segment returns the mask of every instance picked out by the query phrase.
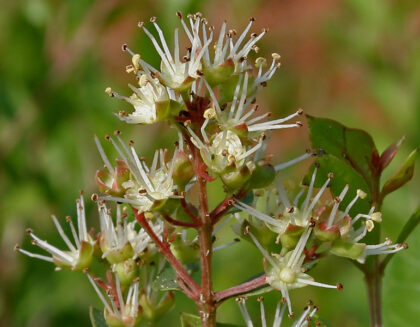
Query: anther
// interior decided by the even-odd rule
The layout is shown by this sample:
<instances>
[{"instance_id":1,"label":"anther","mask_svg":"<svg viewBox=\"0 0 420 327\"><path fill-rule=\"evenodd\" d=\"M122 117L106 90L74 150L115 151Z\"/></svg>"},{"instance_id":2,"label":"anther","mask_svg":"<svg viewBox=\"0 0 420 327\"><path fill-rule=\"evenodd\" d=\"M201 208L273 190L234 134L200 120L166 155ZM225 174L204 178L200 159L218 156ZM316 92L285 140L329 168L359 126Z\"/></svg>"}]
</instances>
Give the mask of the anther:
<instances>
[{"instance_id":1,"label":"anther","mask_svg":"<svg viewBox=\"0 0 420 327\"><path fill-rule=\"evenodd\" d=\"M303 109L299 108L301 109L298 109L297 113L299 114L297 115L302 115L304 113Z\"/></svg>"},{"instance_id":2,"label":"anther","mask_svg":"<svg viewBox=\"0 0 420 327\"><path fill-rule=\"evenodd\" d=\"M336 286L338 291L342 291L343 289L343 285L341 283L337 283Z\"/></svg>"},{"instance_id":3,"label":"anther","mask_svg":"<svg viewBox=\"0 0 420 327\"><path fill-rule=\"evenodd\" d=\"M91 199L93 202L97 202L99 198L98 194L94 193L91 195Z\"/></svg>"},{"instance_id":4,"label":"anther","mask_svg":"<svg viewBox=\"0 0 420 327\"><path fill-rule=\"evenodd\" d=\"M117 130L116 130L113 132L115 136L121 135L121 131Z\"/></svg>"}]
</instances>

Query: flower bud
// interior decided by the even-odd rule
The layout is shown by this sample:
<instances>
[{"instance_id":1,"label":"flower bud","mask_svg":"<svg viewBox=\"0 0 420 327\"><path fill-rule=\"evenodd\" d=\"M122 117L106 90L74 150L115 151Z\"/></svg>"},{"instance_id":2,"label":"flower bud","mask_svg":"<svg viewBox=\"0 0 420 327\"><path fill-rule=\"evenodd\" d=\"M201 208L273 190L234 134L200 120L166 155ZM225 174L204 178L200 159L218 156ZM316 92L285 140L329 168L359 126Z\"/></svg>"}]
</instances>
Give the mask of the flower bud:
<instances>
[{"instance_id":1,"label":"flower bud","mask_svg":"<svg viewBox=\"0 0 420 327\"><path fill-rule=\"evenodd\" d=\"M183 240L181 236L177 235L173 241L170 246L171 251L173 254L181 263L186 264L196 262L199 258L199 244L196 242L192 243L192 242L187 240Z\"/></svg>"},{"instance_id":2,"label":"flower bud","mask_svg":"<svg viewBox=\"0 0 420 327\"><path fill-rule=\"evenodd\" d=\"M301 235L304 232L305 228L300 226L289 224L289 225L286 231L280 236L280 240L282 245L282 253L284 248L284 250L289 250L294 248L297 244Z\"/></svg>"},{"instance_id":3,"label":"flower bud","mask_svg":"<svg viewBox=\"0 0 420 327\"><path fill-rule=\"evenodd\" d=\"M143 309L143 313L146 318L150 321L155 321L157 320L173 308L175 304L175 299L173 293L171 292L166 293L162 299L157 303L156 303L148 297L146 293L143 292L140 296L139 303Z\"/></svg>"},{"instance_id":4,"label":"flower bud","mask_svg":"<svg viewBox=\"0 0 420 327\"><path fill-rule=\"evenodd\" d=\"M115 313L109 312L109 311L105 309L104 314L105 319L107 326L112 327L127 327L138 326L142 318L141 306L140 308L139 306L138 311L136 316L130 316L124 315L121 317L122 321Z\"/></svg>"},{"instance_id":5,"label":"flower bud","mask_svg":"<svg viewBox=\"0 0 420 327\"><path fill-rule=\"evenodd\" d=\"M224 82L228 80L232 75L234 71L234 64L233 60L230 58L220 65L216 67L208 67L208 69L205 65L203 68L203 72L206 80L211 86L215 86Z\"/></svg>"},{"instance_id":6,"label":"flower bud","mask_svg":"<svg viewBox=\"0 0 420 327\"><path fill-rule=\"evenodd\" d=\"M269 229L265 224L259 224L255 222L244 221L243 223L235 224L232 228L235 233L242 238L252 243L254 243L249 235L251 232L261 245L266 249L272 251L277 252L279 247L276 243L276 234Z\"/></svg>"},{"instance_id":7,"label":"flower bud","mask_svg":"<svg viewBox=\"0 0 420 327\"><path fill-rule=\"evenodd\" d=\"M347 242L342 240L338 240L334 242L332 247L330 251L333 254L342 257L344 257L356 260L357 259L363 254L365 247L366 249L366 244L360 243L355 243Z\"/></svg>"},{"instance_id":8,"label":"flower bud","mask_svg":"<svg viewBox=\"0 0 420 327\"><path fill-rule=\"evenodd\" d=\"M113 249L112 251L112 247L108 244L104 233L100 237L100 246L103 253L103 256L112 264L116 264L124 261L128 259L133 257L134 253L133 249L130 243L128 242L122 247L118 249Z\"/></svg>"},{"instance_id":9,"label":"flower bud","mask_svg":"<svg viewBox=\"0 0 420 327\"><path fill-rule=\"evenodd\" d=\"M248 183L249 188L253 189L262 188L263 188L271 184L275 177L275 170L274 168L271 164L264 160L261 160L257 162L255 170L252 173L252 175Z\"/></svg>"},{"instance_id":10,"label":"flower bud","mask_svg":"<svg viewBox=\"0 0 420 327\"><path fill-rule=\"evenodd\" d=\"M114 196L121 196L124 194L125 190L122 184L130 179L130 172L123 160L118 159L116 164L114 176L110 172L99 170L96 173L96 182L98 187L101 192Z\"/></svg>"},{"instance_id":11,"label":"flower bud","mask_svg":"<svg viewBox=\"0 0 420 327\"><path fill-rule=\"evenodd\" d=\"M184 191L185 187L194 176L194 168L191 162L186 153L182 151L178 151L177 156L174 163L173 173L172 177L176 185L178 185L180 191Z\"/></svg>"},{"instance_id":12,"label":"flower bud","mask_svg":"<svg viewBox=\"0 0 420 327\"><path fill-rule=\"evenodd\" d=\"M244 185L249 179L251 176L251 170L248 164L243 165L238 171L229 172L221 175L221 179L224 184L226 187L228 192L232 192L238 189Z\"/></svg>"},{"instance_id":13,"label":"flower bud","mask_svg":"<svg viewBox=\"0 0 420 327\"><path fill-rule=\"evenodd\" d=\"M329 227L327 223L323 221L323 222L318 223L315 227L314 232L315 236L321 241L325 242L334 241L340 238L340 230L338 226L337 225L333 225Z\"/></svg>"},{"instance_id":14,"label":"flower bud","mask_svg":"<svg viewBox=\"0 0 420 327\"><path fill-rule=\"evenodd\" d=\"M81 246L79 250L79 254L78 259L75 265L72 266L62 261L58 258L55 256L53 256L53 262L59 267L63 267L70 268L75 271L81 271L84 269L89 268L92 262L94 250L94 245L88 242L82 240L81 245Z\"/></svg>"},{"instance_id":15,"label":"flower bud","mask_svg":"<svg viewBox=\"0 0 420 327\"><path fill-rule=\"evenodd\" d=\"M117 274L121 284L123 288L124 288L129 285L136 276L137 271L138 271L136 262L132 259L131 258L124 261L118 263L114 265L113 269L116 274Z\"/></svg>"}]
</instances>

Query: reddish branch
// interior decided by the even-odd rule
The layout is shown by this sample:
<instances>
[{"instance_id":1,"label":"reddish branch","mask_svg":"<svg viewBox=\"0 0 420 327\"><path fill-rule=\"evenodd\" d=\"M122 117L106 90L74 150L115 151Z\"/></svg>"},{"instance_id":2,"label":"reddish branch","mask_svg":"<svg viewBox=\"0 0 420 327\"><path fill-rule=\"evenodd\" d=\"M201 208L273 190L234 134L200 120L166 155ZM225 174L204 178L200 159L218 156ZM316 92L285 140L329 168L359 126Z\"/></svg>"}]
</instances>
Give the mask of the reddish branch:
<instances>
[{"instance_id":1,"label":"reddish branch","mask_svg":"<svg viewBox=\"0 0 420 327\"><path fill-rule=\"evenodd\" d=\"M215 224L226 214L228 210L232 208L236 201L235 199L241 199L246 196L246 191L242 190L240 190L233 196L227 196L210 214L213 224Z\"/></svg>"},{"instance_id":2,"label":"reddish branch","mask_svg":"<svg viewBox=\"0 0 420 327\"><path fill-rule=\"evenodd\" d=\"M181 198L180 201L181 205L183 209L193 221L198 222L196 223L200 222L200 221L191 210L185 199L186 198Z\"/></svg>"},{"instance_id":3,"label":"reddish branch","mask_svg":"<svg viewBox=\"0 0 420 327\"><path fill-rule=\"evenodd\" d=\"M225 300L229 299L229 298L243 294L249 292L267 284L266 279L266 275L264 274L252 280L233 287L222 291L217 292L214 296L214 300L217 301L218 305Z\"/></svg>"},{"instance_id":4,"label":"reddish branch","mask_svg":"<svg viewBox=\"0 0 420 327\"><path fill-rule=\"evenodd\" d=\"M199 223L194 222L194 223L185 222L177 220L176 220L172 218L168 215L164 215L162 216L166 219L165 220L174 225L177 226L187 227L196 228L199 226Z\"/></svg>"},{"instance_id":5,"label":"reddish branch","mask_svg":"<svg viewBox=\"0 0 420 327\"><path fill-rule=\"evenodd\" d=\"M145 229L148 234L152 239L160 251L166 258L176 272L179 279L182 279L183 283L179 283L180 286L188 296L194 300L198 299L200 292L200 288L197 284L188 273L180 262L176 258L172 253L170 249L161 241L150 226L145 217L144 213L140 213L135 209L133 208L134 213L139 224Z\"/></svg>"}]
</instances>

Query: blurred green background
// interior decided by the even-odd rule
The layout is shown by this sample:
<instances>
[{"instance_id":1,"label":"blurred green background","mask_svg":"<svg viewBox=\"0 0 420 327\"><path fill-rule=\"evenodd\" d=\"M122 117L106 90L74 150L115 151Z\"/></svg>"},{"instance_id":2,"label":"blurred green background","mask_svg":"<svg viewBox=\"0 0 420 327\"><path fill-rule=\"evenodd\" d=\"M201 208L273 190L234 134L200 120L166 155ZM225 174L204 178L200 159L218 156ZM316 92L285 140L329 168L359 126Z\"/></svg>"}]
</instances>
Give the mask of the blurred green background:
<instances>
[{"instance_id":1,"label":"blurred green background","mask_svg":"<svg viewBox=\"0 0 420 327\"><path fill-rule=\"evenodd\" d=\"M256 18L255 29L269 28L269 32L259 45L263 56L278 51L282 56L282 67L258 100L264 110L271 111L277 116L290 113L301 107L309 114L337 119L349 126L363 128L372 134L380 151L404 135L408 138L388 171L388 177L420 141L420 5L418 1L351 0L343 1L270 0L225 1L159 0L140 1L118 0L25 0L15 1L1 0L0 29L0 326L89 326L88 307L92 304L101 306L83 273L54 272L52 265L29 259L13 252L15 242L31 248L23 230L33 227L41 238L55 240L57 236L49 216L52 212L61 217L74 214L74 200L80 187L89 193L96 192L93 175L102 164L93 142L93 135L102 136L116 129L124 130L124 139L134 139L139 153L149 155L157 146L170 145L175 134L163 125L141 128L124 125L112 115L124 105L108 97L103 90L109 85L122 94L129 94L126 84L132 80L123 70L130 60L120 49L124 42L152 63L157 64L151 43L137 27L137 22L155 15L165 31L171 31L178 23L175 13L178 9L184 13L201 11L216 28L227 18L231 27L240 31L252 16ZM320 315L334 326L368 326L368 309L361 273L343 259L327 259L313 271L324 282L342 282L345 287L342 293L308 287L292 293L297 308L303 307L308 297L321 307ZM384 314L386 326L417 326L420 313L420 228L408 239L410 248L394 258L386 274L384 289ZM261 263L257 251L246 243L215 254L215 286L217 290L234 285L261 271ZM420 202L420 171L417 167L414 180L386 199L383 211L385 234L395 239L402 224ZM279 163L302 153L309 145L306 128L275 132L269 148ZM221 306L218 317L222 322L241 323L239 312L233 300ZM179 295L179 303L170 316L161 322L161 326L174 326L179 310L194 312L194 306ZM287 171L287 177L298 183L309 161ZM89 224L97 226L95 209L88 204ZM279 294L267 296L266 308L274 307ZM251 299L248 303L252 314L258 315L257 302Z\"/></svg>"}]
</instances>

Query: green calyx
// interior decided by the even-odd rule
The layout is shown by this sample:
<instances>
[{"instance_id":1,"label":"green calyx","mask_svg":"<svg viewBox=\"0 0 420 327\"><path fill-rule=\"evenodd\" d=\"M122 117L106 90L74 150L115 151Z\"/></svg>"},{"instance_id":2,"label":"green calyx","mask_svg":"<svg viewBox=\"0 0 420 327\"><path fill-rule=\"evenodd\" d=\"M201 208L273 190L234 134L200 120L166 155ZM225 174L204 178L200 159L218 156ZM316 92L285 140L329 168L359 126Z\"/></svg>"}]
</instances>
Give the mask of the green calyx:
<instances>
[{"instance_id":1,"label":"green calyx","mask_svg":"<svg viewBox=\"0 0 420 327\"><path fill-rule=\"evenodd\" d=\"M355 243L347 242L342 240L338 240L334 242L330 251L333 254L338 256L343 257L349 258L355 260L361 257L366 247L366 244L362 243Z\"/></svg>"},{"instance_id":2,"label":"green calyx","mask_svg":"<svg viewBox=\"0 0 420 327\"><path fill-rule=\"evenodd\" d=\"M251 189L263 188L266 187L272 183L275 178L275 170L273 166L268 162L265 160L262 160L258 161L254 170L248 182L248 187Z\"/></svg>"},{"instance_id":3,"label":"green calyx","mask_svg":"<svg viewBox=\"0 0 420 327\"><path fill-rule=\"evenodd\" d=\"M321 222L315 226L314 231L315 236L321 241L325 242L334 241L340 238L340 229L337 225L333 225L329 227L328 226L326 222Z\"/></svg>"},{"instance_id":4,"label":"green calyx","mask_svg":"<svg viewBox=\"0 0 420 327\"><path fill-rule=\"evenodd\" d=\"M139 303L142 307L144 316L150 321L156 321L173 308L175 304L175 300L174 296L172 292L166 293L162 299L156 303L149 298L146 293L143 292L140 296Z\"/></svg>"}]
</instances>

